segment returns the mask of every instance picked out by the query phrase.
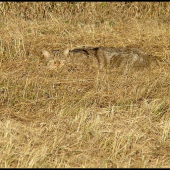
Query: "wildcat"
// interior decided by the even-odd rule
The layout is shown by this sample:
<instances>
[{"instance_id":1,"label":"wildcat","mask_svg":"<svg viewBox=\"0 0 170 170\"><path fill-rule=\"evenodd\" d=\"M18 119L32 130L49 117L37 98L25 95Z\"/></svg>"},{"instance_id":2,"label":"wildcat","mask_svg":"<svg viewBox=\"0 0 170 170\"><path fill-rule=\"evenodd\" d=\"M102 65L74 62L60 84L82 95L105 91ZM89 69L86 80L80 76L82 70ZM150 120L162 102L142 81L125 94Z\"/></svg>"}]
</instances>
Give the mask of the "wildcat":
<instances>
[{"instance_id":1,"label":"wildcat","mask_svg":"<svg viewBox=\"0 0 170 170\"><path fill-rule=\"evenodd\" d=\"M161 60L156 57L151 55L144 51L137 48L131 47L118 48L112 47L85 47L81 48L76 48L72 50L71 50L67 48L67 49L63 51L59 50L53 50L52 53L51 53L46 50L42 50L43 54L46 59L47 63L47 66L52 69L54 69L62 66L67 63L69 63L93 67L100 69L107 68L111 69L117 67L123 67L127 66L138 69L142 68L146 68L152 66L154 67L159 65L158 61Z\"/></svg>"}]
</instances>

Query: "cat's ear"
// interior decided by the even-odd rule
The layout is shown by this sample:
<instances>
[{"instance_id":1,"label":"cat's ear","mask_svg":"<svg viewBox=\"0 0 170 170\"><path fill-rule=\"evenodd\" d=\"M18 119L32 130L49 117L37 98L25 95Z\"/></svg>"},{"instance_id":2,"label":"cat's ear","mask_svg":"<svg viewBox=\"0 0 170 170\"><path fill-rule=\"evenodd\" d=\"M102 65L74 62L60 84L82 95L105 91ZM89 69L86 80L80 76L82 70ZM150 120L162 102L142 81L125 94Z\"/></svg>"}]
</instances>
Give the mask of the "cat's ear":
<instances>
[{"instance_id":1,"label":"cat's ear","mask_svg":"<svg viewBox=\"0 0 170 170\"><path fill-rule=\"evenodd\" d=\"M63 52L66 57L68 55L70 50L69 49L68 47L65 51L64 49L64 52Z\"/></svg>"},{"instance_id":2,"label":"cat's ear","mask_svg":"<svg viewBox=\"0 0 170 170\"><path fill-rule=\"evenodd\" d=\"M50 56L50 53L46 50L42 50L42 52L46 60L49 60Z\"/></svg>"}]
</instances>

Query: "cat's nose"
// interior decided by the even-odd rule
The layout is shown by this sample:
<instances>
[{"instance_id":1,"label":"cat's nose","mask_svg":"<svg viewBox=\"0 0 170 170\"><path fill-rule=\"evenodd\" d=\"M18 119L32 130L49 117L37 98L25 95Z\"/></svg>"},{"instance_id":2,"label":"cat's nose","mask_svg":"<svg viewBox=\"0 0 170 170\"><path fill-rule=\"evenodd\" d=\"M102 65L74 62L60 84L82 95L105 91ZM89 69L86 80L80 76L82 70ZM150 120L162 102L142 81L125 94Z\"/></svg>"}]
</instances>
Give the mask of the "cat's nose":
<instances>
[{"instance_id":1,"label":"cat's nose","mask_svg":"<svg viewBox=\"0 0 170 170\"><path fill-rule=\"evenodd\" d=\"M61 63L58 61L59 62L55 62L56 67L60 67Z\"/></svg>"}]
</instances>

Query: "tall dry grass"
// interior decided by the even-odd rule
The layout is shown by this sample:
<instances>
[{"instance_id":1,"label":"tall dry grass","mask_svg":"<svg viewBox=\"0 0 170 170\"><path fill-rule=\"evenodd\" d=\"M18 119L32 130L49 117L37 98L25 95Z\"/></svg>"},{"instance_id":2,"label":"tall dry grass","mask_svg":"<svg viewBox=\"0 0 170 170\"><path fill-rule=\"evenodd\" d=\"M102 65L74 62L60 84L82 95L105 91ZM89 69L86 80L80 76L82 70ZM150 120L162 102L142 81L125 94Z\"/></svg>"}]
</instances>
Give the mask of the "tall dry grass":
<instances>
[{"instance_id":1,"label":"tall dry grass","mask_svg":"<svg viewBox=\"0 0 170 170\"><path fill-rule=\"evenodd\" d=\"M161 168L170 166L170 115L170 90L169 86L170 82L169 68L164 62L159 69L138 71L114 69L111 74L79 66L66 66L57 70L46 70L46 64L41 52L43 48L48 50L60 48L75 47L82 45L97 46L113 46L117 47L136 46L164 60L170 61L169 42L170 38L169 19L169 2L39 2L0 2L0 140L0 167L13 168L29 167L34 168L86 167L113 167L117 168L126 167L150 168L155 167Z\"/></svg>"}]
</instances>

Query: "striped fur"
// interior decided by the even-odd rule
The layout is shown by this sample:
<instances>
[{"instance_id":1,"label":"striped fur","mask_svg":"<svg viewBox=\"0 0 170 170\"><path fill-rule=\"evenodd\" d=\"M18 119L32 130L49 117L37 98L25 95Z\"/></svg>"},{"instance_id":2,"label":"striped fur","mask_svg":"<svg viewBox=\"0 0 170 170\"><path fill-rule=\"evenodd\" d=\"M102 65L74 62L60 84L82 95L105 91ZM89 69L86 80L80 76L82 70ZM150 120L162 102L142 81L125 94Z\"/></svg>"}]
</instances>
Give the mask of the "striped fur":
<instances>
[{"instance_id":1,"label":"striped fur","mask_svg":"<svg viewBox=\"0 0 170 170\"><path fill-rule=\"evenodd\" d=\"M129 47L122 48L108 47L84 47L82 48L77 48L72 50L66 49L66 50L62 52L59 50L54 50L52 56L48 51L44 50L43 49L43 54L46 58L48 67L53 69L54 68L60 67L66 63L71 63L80 65L89 66L95 67L99 69L108 68L110 69L116 67L123 67L128 66L134 68L145 68L151 66L158 66L158 59L155 57L137 48Z\"/></svg>"}]
</instances>

